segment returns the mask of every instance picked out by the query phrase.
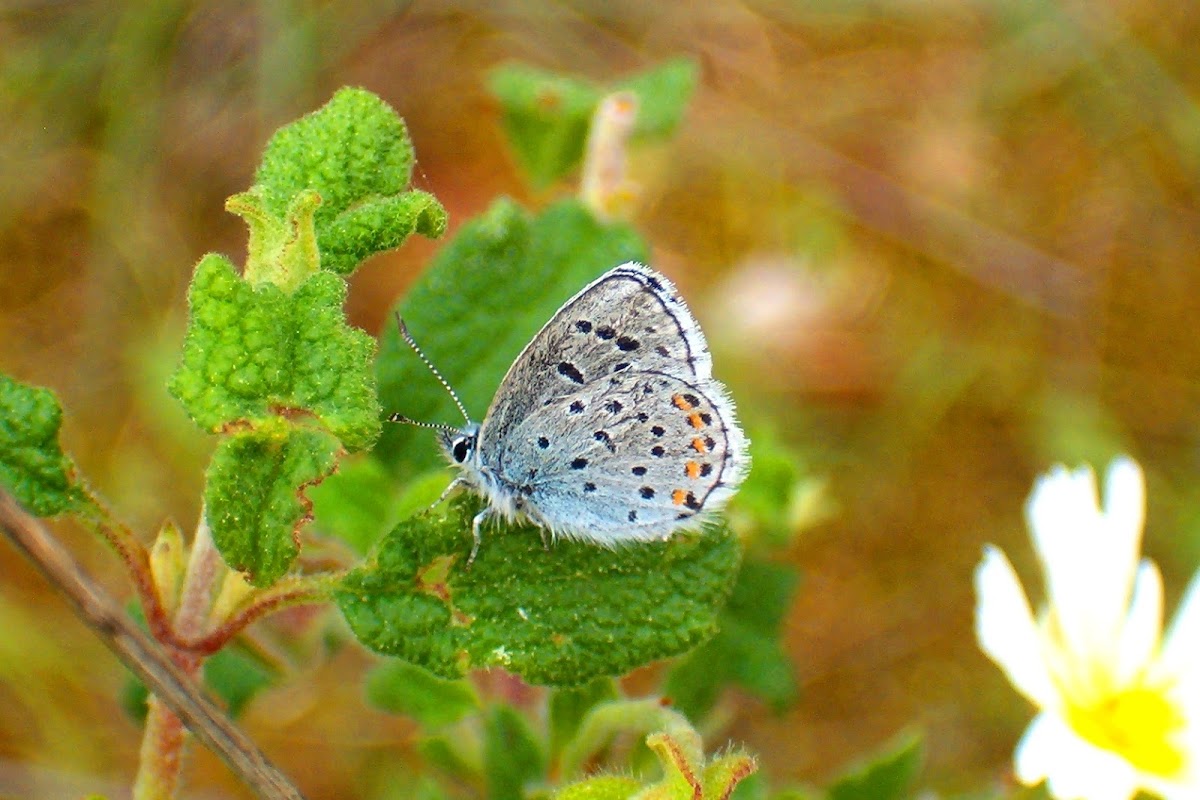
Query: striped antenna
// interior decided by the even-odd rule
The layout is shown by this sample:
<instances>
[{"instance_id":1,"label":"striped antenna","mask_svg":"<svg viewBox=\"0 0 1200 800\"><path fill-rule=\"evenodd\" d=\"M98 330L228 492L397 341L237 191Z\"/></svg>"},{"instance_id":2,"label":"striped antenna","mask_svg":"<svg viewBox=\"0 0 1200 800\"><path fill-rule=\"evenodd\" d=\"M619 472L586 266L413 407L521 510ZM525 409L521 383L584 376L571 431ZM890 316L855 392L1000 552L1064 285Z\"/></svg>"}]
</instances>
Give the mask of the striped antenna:
<instances>
[{"instance_id":1,"label":"striped antenna","mask_svg":"<svg viewBox=\"0 0 1200 800\"><path fill-rule=\"evenodd\" d=\"M440 372L423 352L409 331L399 312L396 312L396 318L401 335L410 347L446 390L467 422L471 423L471 418L457 394ZM398 414L393 414L387 420L393 422L399 422L443 430L455 430L452 426L418 422Z\"/></svg>"},{"instance_id":2,"label":"striped antenna","mask_svg":"<svg viewBox=\"0 0 1200 800\"><path fill-rule=\"evenodd\" d=\"M388 422L407 424L423 428L427 428L450 433L454 433L457 429L451 425L418 421L410 418L398 413L393 413L387 419Z\"/></svg>"}]
</instances>

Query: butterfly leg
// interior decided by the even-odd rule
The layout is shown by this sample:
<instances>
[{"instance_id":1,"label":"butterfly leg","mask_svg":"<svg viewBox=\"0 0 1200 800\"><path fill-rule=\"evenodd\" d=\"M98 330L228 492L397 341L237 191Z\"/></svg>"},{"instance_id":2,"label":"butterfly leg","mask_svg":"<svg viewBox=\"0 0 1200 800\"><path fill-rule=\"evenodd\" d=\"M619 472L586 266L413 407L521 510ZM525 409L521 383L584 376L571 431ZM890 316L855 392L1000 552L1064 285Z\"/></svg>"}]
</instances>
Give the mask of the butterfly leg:
<instances>
[{"instance_id":1,"label":"butterfly leg","mask_svg":"<svg viewBox=\"0 0 1200 800\"><path fill-rule=\"evenodd\" d=\"M487 507L474 516L472 525L473 545L470 554L466 563L466 567L469 568L475 559L481 544L481 528L482 524L492 513L491 507Z\"/></svg>"},{"instance_id":2,"label":"butterfly leg","mask_svg":"<svg viewBox=\"0 0 1200 800\"><path fill-rule=\"evenodd\" d=\"M428 509L431 510L439 505L459 486L465 484L461 477L455 477L438 498Z\"/></svg>"}]
</instances>

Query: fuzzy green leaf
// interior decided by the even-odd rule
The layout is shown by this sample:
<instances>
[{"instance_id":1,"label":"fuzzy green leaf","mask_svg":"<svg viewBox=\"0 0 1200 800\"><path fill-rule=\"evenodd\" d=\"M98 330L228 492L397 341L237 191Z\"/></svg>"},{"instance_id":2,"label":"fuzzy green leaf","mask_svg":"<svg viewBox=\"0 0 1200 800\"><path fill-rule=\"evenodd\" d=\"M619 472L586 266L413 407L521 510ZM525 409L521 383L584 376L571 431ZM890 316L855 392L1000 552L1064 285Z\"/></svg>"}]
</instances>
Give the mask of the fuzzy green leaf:
<instances>
[{"instance_id":1,"label":"fuzzy green leaf","mask_svg":"<svg viewBox=\"0 0 1200 800\"><path fill-rule=\"evenodd\" d=\"M212 253L199 262L188 294L191 312L181 365L172 378L169 387L198 425L215 433L236 422L258 424L277 416L313 415L351 451L368 447L379 433L380 414L371 367L375 341L361 331L348 327L344 314L345 282L325 271L312 275L291 294L268 282L253 288L239 277L228 260Z\"/></svg>"},{"instance_id":2,"label":"fuzzy green leaf","mask_svg":"<svg viewBox=\"0 0 1200 800\"><path fill-rule=\"evenodd\" d=\"M498 384L524 346L566 300L600 274L627 260L645 260L646 246L629 226L600 224L577 200L562 201L533 217L510 201L500 200L482 216L463 225L404 299L400 309L408 326L434 364L453 385L476 420L480 420ZM447 394L402 340L394 325L382 334L377 368L382 406L416 420L460 423L462 417ZM402 425L387 426L375 453L400 475L407 475L444 464L429 431Z\"/></svg>"},{"instance_id":3,"label":"fuzzy green leaf","mask_svg":"<svg viewBox=\"0 0 1200 800\"><path fill-rule=\"evenodd\" d=\"M727 683L736 683L781 710L796 699L797 688L792 665L780 644L780 629L798 580L793 569L765 562L748 560L744 563L729 602L720 617L720 631L711 639L680 662L668 677L665 690L682 712L690 718L699 719L710 709Z\"/></svg>"},{"instance_id":4,"label":"fuzzy green leaf","mask_svg":"<svg viewBox=\"0 0 1200 800\"><path fill-rule=\"evenodd\" d=\"M601 775L568 785L553 795L556 800L627 800L634 797L643 788L635 779L623 776L611 775Z\"/></svg>"},{"instance_id":5,"label":"fuzzy green leaf","mask_svg":"<svg viewBox=\"0 0 1200 800\"><path fill-rule=\"evenodd\" d=\"M244 572L250 582L257 586L269 585L285 574L299 551L299 529L310 518L311 504L303 494L307 488L332 472L339 447L335 438L321 431L296 428L282 421L258 430L238 433L221 440L209 466L205 492L207 515L214 541L226 563L233 569Z\"/></svg>"},{"instance_id":6,"label":"fuzzy green leaf","mask_svg":"<svg viewBox=\"0 0 1200 800\"><path fill-rule=\"evenodd\" d=\"M882 754L836 781L827 791L828 800L904 800L912 795L912 784L921 767L923 756L922 738L917 735L909 734L899 737L888 745Z\"/></svg>"},{"instance_id":7,"label":"fuzzy green leaf","mask_svg":"<svg viewBox=\"0 0 1200 800\"><path fill-rule=\"evenodd\" d=\"M600 676L616 676L653 661L686 652L715 633L717 615L732 586L739 559L739 544L727 528L673 537L670 541L638 544L610 550L576 542L558 541L546 553L537 528L526 526L486 536L473 567L462 569L471 547L471 519L480 508L478 499L465 495L450 503L444 515L423 514L401 522L383 541L367 563L348 574L334 595L356 637L370 648L418 664L443 677L456 678L475 668L503 667L538 685L578 685Z\"/></svg>"},{"instance_id":8,"label":"fuzzy green leaf","mask_svg":"<svg viewBox=\"0 0 1200 800\"><path fill-rule=\"evenodd\" d=\"M398 247L413 232L433 237L440 236L446 228L446 211L429 193L409 190L414 153L404 122L382 99L364 89L346 88L339 90L324 107L280 129L270 140L256 178L267 210L278 219L285 218L289 203L303 190L315 190L322 200L314 219L322 268L346 275L371 254Z\"/></svg>"},{"instance_id":9,"label":"fuzzy green leaf","mask_svg":"<svg viewBox=\"0 0 1200 800\"><path fill-rule=\"evenodd\" d=\"M473 687L465 681L440 678L421 668L402 661L393 660L379 666L370 673L366 682L366 695L370 704L384 711L408 716L426 728L436 728L451 724L480 709L479 698Z\"/></svg>"},{"instance_id":10,"label":"fuzzy green leaf","mask_svg":"<svg viewBox=\"0 0 1200 800\"><path fill-rule=\"evenodd\" d=\"M9 490L18 502L35 515L48 516L82 509L87 503L86 493L77 482L73 463L61 450L58 440L63 413L56 397L50 390L24 384L0 373L0 484Z\"/></svg>"},{"instance_id":11,"label":"fuzzy green leaf","mask_svg":"<svg viewBox=\"0 0 1200 800\"><path fill-rule=\"evenodd\" d=\"M607 86L522 65L504 65L493 70L489 77L489 89L501 104L505 129L518 161L535 187L541 188L565 176L580 165L594 109L606 94L622 89L631 91L638 97L639 108L634 130L635 137L650 138L669 135L678 125L694 91L698 69L692 59L674 59L628 79Z\"/></svg>"},{"instance_id":12,"label":"fuzzy green leaf","mask_svg":"<svg viewBox=\"0 0 1200 800\"><path fill-rule=\"evenodd\" d=\"M484 770L488 788L487 796L496 800L521 800L526 797L525 785L543 777L545 758L540 745L524 719L514 708L503 705L492 707L486 721L484 735Z\"/></svg>"}]
</instances>

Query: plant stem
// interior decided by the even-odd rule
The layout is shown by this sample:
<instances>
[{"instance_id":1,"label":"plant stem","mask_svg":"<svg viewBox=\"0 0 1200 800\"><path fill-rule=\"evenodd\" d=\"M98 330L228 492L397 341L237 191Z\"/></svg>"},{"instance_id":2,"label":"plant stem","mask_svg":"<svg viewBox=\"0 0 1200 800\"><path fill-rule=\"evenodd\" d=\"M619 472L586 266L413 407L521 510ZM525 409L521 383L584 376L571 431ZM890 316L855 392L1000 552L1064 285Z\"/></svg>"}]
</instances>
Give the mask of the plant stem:
<instances>
[{"instance_id":1,"label":"plant stem","mask_svg":"<svg viewBox=\"0 0 1200 800\"><path fill-rule=\"evenodd\" d=\"M0 529L67 598L76 614L134 674L148 686L157 698L211 749L226 762L236 775L260 797L272 800L302 800L302 795L246 736L217 709L185 671L130 620L123 610L74 560L37 519L22 509L10 495L0 489Z\"/></svg>"},{"instance_id":2,"label":"plant stem","mask_svg":"<svg viewBox=\"0 0 1200 800\"><path fill-rule=\"evenodd\" d=\"M164 705L156 695L150 695L148 702L148 708L139 759L139 768L132 792L133 800L171 800L176 797L181 771L185 732L184 726L178 717Z\"/></svg>"},{"instance_id":3,"label":"plant stem","mask_svg":"<svg viewBox=\"0 0 1200 800\"><path fill-rule=\"evenodd\" d=\"M274 585L254 592L246 601L202 636L186 639L183 643L190 652L202 656L210 655L219 650L235 636L259 618L290 607L314 604L327 600L338 576L334 573L318 576L305 576L282 580Z\"/></svg>"},{"instance_id":4,"label":"plant stem","mask_svg":"<svg viewBox=\"0 0 1200 800\"><path fill-rule=\"evenodd\" d=\"M173 643L196 638L202 634L212 600L214 585L222 565L212 539L206 516L206 509L202 505L182 588L179 608L174 621L172 643L163 643L178 666L194 681L199 675L204 656L182 651ZM185 729L177 715L152 695L149 702L133 795L134 800L170 800L175 797L179 783L186 743Z\"/></svg>"}]
</instances>

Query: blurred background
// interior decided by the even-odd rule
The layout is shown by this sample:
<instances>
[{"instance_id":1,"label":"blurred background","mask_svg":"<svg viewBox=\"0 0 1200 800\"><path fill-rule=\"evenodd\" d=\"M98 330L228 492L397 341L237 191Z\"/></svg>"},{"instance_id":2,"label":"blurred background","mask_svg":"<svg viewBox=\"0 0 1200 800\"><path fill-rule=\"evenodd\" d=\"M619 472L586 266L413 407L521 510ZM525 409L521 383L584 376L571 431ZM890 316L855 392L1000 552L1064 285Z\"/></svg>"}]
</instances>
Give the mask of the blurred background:
<instances>
[{"instance_id":1,"label":"blurred background","mask_svg":"<svg viewBox=\"0 0 1200 800\"><path fill-rule=\"evenodd\" d=\"M1029 584L1038 585L1021 509L1035 476L1057 461L1103 465L1118 451L1138 457L1148 472L1147 551L1164 567L1170 605L1200 562L1198 459L1200 180L1200 17L1186 0L907 2L902 0L615 2L13 2L0 6L0 371L56 390L67 412L62 441L97 488L148 540L166 517L192 528L211 439L193 427L163 386L182 344L190 270L207 250L244 258L245 227L222 209L224 198L248 187L268 135L349 83L376 91L406 119L419 158L414 183L446 204L453 229L505 194L537 208L574 187L531 191L513 162L485 76L493 66L514 61L608 82L682 54L699 63L699 89L675 138L638 154L633 168L643 190L633 222L652 245L653 265L677 281L704 326L749 428L773 429L819 494L820 508L777 555L802 575L783 633L801 693L781 712L734 690L709 746L738 741L759 754L771 783L821 783L907 728L926 732L924 786L945 793L1003 784L1029 710L973 643L971 574L986 541L1004 546ZM140 728L118 708L125 672L11 547L0 549L0 795L69 796L95 790L123 797L135 768ZM388 782L395 764L414 761L412 725L364 706L359 679L370 660L356 648L312 647L283 684L255 698L242 717L249 732L311 797L406 797ZM440 244L418 238L367 263L351 278L350 321L372 334ZM54 530L119 597L130 596L117 562L92 535L64 523ZM211 754L196 746L186 773L190 797L248 796Z\"/></svg>"}]
</instances>

